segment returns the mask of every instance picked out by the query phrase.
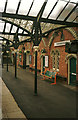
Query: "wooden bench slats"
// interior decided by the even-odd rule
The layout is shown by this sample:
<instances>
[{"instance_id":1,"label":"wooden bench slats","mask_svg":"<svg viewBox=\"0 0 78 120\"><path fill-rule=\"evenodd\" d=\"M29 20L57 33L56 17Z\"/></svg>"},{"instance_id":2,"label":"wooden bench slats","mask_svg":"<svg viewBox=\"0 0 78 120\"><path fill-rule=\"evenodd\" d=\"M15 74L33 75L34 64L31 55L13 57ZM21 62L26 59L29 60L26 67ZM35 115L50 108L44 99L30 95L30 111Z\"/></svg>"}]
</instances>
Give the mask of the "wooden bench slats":
<instances>
[{"instance_id":1,"label":"wooden bench slats","mask_svg":"<svg viewBox=\"0 0 78 120\"><path fill-rule=\"evenodd\" d=\"M50 71L46 70L48 71L44 71L42 74L44 78L43 78L45 81L45 77L49 78L51 78L49 79L54 78L54 83L50 83L52 84L56 84L56 78L57 72L55 71Z\"/></svg>"}]
</instances>

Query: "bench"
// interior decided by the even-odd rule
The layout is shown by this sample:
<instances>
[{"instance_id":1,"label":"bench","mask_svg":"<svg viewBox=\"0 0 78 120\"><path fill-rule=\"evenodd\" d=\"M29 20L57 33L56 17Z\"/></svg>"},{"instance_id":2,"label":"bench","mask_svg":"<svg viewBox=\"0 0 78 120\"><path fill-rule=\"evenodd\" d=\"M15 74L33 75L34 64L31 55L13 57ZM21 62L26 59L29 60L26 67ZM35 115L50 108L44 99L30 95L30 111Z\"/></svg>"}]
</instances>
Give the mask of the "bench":
<instances>
[{"instance_id":1,"label":"bench","mask_svg":"<svg viewBox=\"0 0 78 120\"><path fill-rule=\"evenodd\" d=\"M51 71L47 70L42 73L43 79L44 80L46 79L44 78L52 79L53 78L54 79L54 83L51 83L51 85L56 84L56 78L57 72L55 71Z\"/></svg>"}]
</instances>

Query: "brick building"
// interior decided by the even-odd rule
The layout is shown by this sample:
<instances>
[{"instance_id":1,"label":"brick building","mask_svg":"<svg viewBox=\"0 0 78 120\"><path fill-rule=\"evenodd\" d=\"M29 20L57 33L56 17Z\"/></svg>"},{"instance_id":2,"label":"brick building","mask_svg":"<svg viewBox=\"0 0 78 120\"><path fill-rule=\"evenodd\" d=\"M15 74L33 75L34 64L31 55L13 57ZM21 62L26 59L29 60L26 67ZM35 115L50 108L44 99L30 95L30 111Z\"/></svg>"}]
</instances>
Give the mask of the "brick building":
<instances>
[{"instance_id":1,"label":"brick building","mask_svg":"<svg viewBox=\"0 0 78 120\"><path fill-rule=\"evenodd\" d=\"M66 80L68 84L72 84L72 83L76 82L76 69L78 69L78 65L77 60L78 59L76 54L69 54L65 52L65 44L66 42L70 42L70 40L77 40L78 38L77 33L78 35L78 28L66 28L64 29L55 31L50 33L48 37L46 38L42 38L42 40L39 45L38 56L37 61L37 65L38 73L40 73L41 74L45 69L54 70L58 71L58 75L56 76L61 79L62 77L62 80ZM18 62L17 60L18 65L24 68L25 64L27 69L27 67L30 67L28 68L34 72L35 68L35 52L33 47L33 43L31 42L27 42L29 43L25 43L25 44L20 46L19 48L18 57ZM24 55L26 54L26 60L24 63L24 57L25 59ZM23 51L24 46L25 48Z\"/></svg>"}]
</instances>

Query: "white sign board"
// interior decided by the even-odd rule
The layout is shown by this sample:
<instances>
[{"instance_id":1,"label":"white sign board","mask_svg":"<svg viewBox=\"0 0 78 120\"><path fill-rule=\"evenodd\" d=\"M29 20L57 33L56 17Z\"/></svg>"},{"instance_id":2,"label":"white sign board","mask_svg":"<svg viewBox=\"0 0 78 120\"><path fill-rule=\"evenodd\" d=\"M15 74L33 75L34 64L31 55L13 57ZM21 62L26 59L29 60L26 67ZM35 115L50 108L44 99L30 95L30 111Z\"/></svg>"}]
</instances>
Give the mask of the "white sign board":
<instances>
[{"instance_id":1,"label":"white sign board","mask_svg":"<svg viewBox=\"0 0 78 120\"><path fill-rule=\"evenodd\" d=\"M61 46L65 45L66 42L70 42L70 40L65 41L59 42L54 43L55 48L57 46Z\"/></svg>"},{"instance_id":2,"label":"white sign board","mask_svg":"<svg viewBox=\"0 0 78 120\"><path fill-rule=\"evenodd\" d=\"M48 56L45 56L45 67L48 67Z\"/></svg>"}]
</instances>

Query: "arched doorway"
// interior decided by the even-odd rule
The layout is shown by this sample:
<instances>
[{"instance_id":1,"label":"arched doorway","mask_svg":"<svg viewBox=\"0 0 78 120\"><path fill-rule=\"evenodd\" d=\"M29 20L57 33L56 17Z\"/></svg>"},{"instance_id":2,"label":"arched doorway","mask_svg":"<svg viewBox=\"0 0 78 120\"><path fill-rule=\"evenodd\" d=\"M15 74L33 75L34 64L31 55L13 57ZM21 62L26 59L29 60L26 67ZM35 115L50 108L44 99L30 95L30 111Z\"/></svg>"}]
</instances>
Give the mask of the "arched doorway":
<instances>
[{"instance_id":1,"label":"arched doorway","mask_svg":"<svg viewBox=\"0 0 78 120\"><path fill-rule=\"evenodd\" d=\"M76 65L77 55L75 54L67 54L66 57L66 63L68 63L68 84L75 84L76 82Z\"/></svg>"},{"instance_id":2,"label":"arched doorway","mask_svg":"<svg viewBox=\"0 0 78 120\"><path fill-rule=\"evenodd\" d=\"M70 84L76 84L76 59L77 58L74 57L70 58Z\"/></svg>"},{"instance_id":3,"label":"arched doorway","mask_svg":"<svg viewBox=\"0 0 78 120\"><path fill-rule=\"evenodd\" d=\"M41 75L45 70L45 55L42 55L41 58Z\"/></svg>"}]
</instances>

